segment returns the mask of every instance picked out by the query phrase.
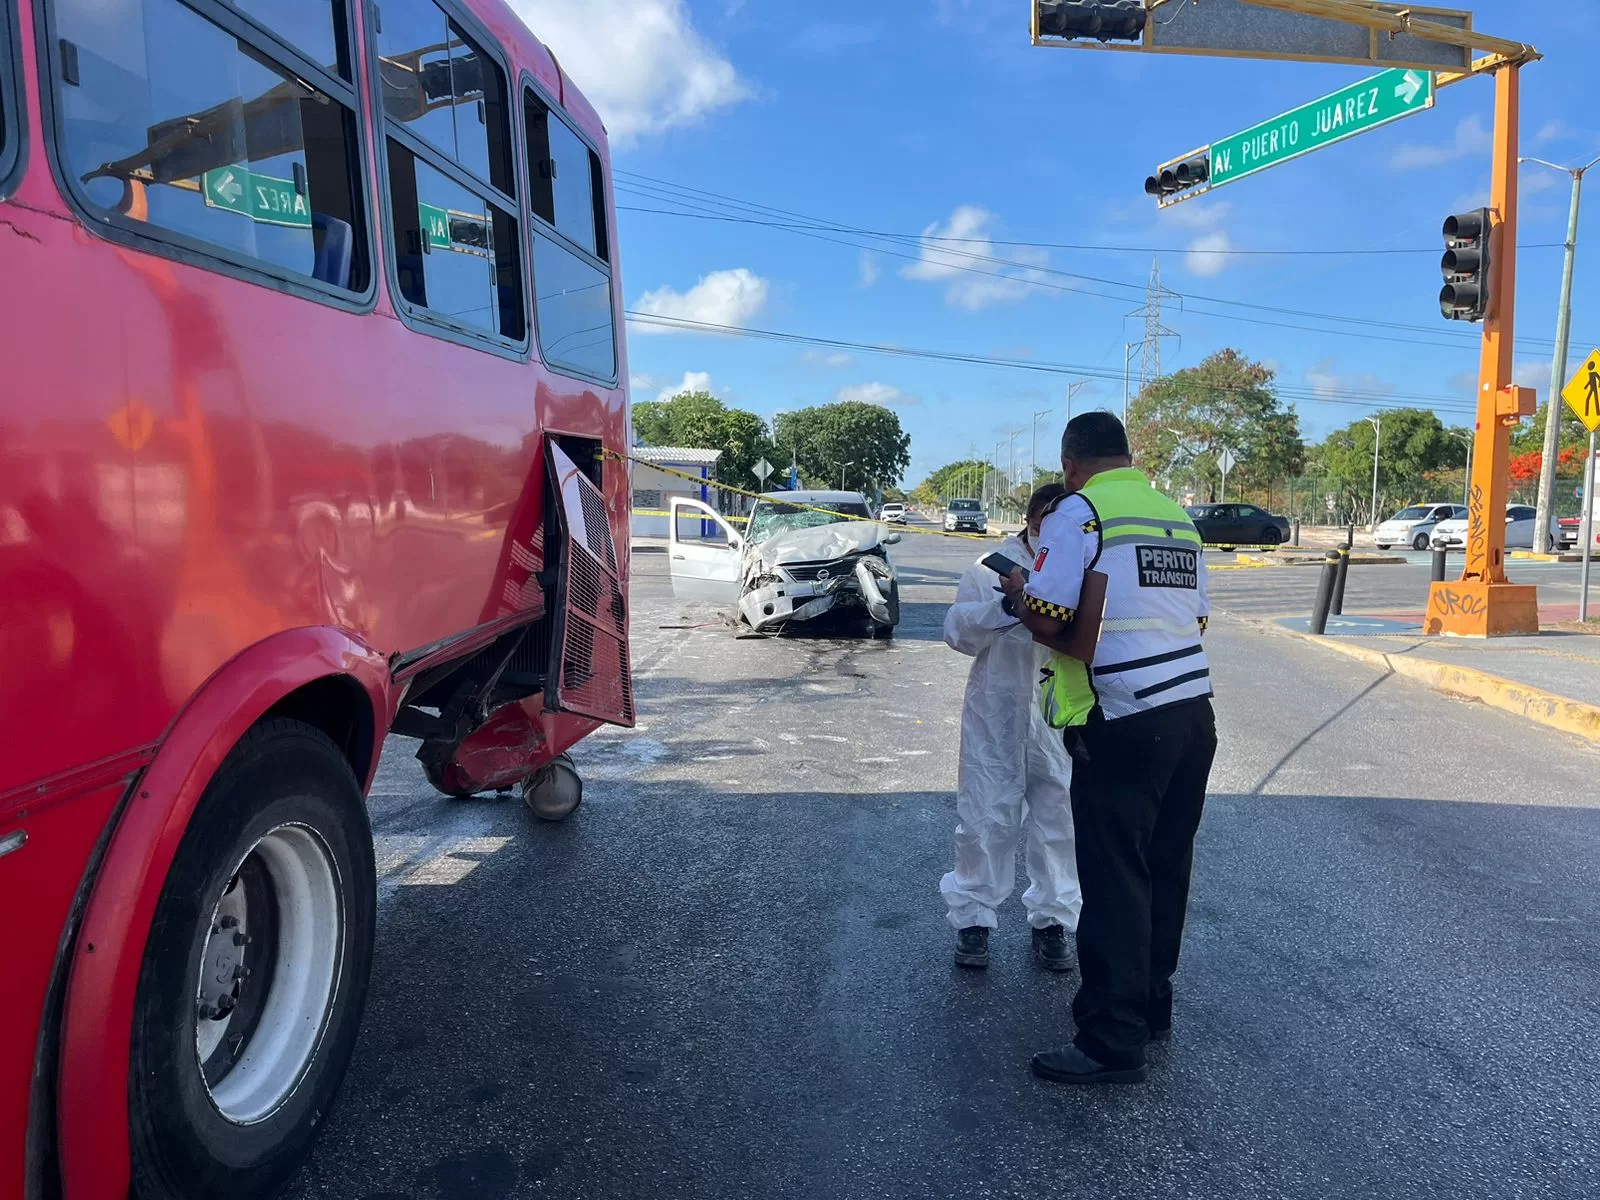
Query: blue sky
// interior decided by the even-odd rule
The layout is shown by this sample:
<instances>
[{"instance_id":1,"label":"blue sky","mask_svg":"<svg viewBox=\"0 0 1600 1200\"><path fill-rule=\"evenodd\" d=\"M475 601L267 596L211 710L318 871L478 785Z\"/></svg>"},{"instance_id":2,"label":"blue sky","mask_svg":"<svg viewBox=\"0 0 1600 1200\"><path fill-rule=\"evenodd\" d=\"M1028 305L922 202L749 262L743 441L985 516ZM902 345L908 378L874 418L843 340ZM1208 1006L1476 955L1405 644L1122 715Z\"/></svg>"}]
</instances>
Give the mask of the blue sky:
<instances>
[{"instance_id":1,"label":"blue sky","mask_svg":"<svg viewBox=\"0 0 1600 1200\"><path fill-rule=\"evenodd\" d=\"M1091 378L1074 407L1121 407L1124 344L1143 338L1143 289L1157 257L1168 299L1161 365L1170 372L1228 344L1275 365L1313 440L1379 406L1416 403L1468 424L1477 363L1476 327L1441 320L1437 308L1442 218L1487 201L1493 82L1472 80L1440 92L1436 108L1160 213L1141 186L1154 164L1362 78L1362 68L1036 49L1028 44L1025 0L943 0L787 5L738 0L521 0L518 6L599 106L615 139L623 287L629 309L813 337L1085 367ZM1067 379L1059 375L629 325L633 398L651 400L688 380L760 415L846 397L881 401L897 411L913 438L910 480L971 451L988 456L1016 428L1018 463L1027 457L1035 413L1043 446L1063 424ZM1472 5L1478 29L1531 42L1548 56L1523 71L1523 153L1575 164L1600 154L1599 5L1561 0L1486 0ZM1570 180L1562 174L1524 166L1518 305L1518 381L1547 392ZM1600 189L1592 184L1580 233L1571 362L1600 339ZM1412 251L1403 254L1290 257L1202 252L1308 247ZM722 219L728 217L836 228L803 232ZM1290 312L1352 316L1370 324L1335 323ZM928 243L926 234L974 240Z\"/></svg>"}]
</instances>

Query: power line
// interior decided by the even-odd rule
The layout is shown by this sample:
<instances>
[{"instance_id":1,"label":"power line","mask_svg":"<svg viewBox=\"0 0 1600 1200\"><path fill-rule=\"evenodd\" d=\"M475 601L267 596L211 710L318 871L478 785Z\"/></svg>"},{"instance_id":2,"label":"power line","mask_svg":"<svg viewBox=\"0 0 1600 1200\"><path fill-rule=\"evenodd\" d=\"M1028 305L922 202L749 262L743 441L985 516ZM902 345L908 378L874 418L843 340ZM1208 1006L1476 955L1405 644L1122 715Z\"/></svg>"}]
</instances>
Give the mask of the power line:
<instances>
[{"instance_id":1,"label":"power line","mask_svg":"<svg viewBox=\"0 0 1600 1200\"><path fill-rule=\"evenodd\" d=\"M1437 247L1347 248L1297 248L1281 249L1257 248L1193 249L1181 246L1165 246L1069 243L890 232L863 229L859 231L863 236L899 240L963 244L983 244L1018 248L1088 252L1156 254L1195 254L1220 257L1296 257L1313 256L1332 257L1440 255ZM637 205L617 205L617 210L748 225L794 231L838 230L835 225L775 220L714 213L681 211ZM1525 243L1518 246L1519 251L1562 248L1563 243ZM619 190L648 194L633 188L623 187Z\"/></svg>"},{"instance_id":2,"label":"power line","mask_svg":"<svg viewBox=\"0 0 1600 1200\"><path fill-rule=\"evenodd\" d=\"M683 331L714 334L913 359L926 360L1115 382L1122 378L1118 371L1087 365L897 346L714 323L629 310L624 314L633 322ZM1471 414L1476 411L1472 402L1457 398L1405 393L1390 393L1351 389L1324 392L1296 385L1273 384L1275 392L1282 398L1293 401L1370 408L1426 407L1452 413ZM1241 392L1249 389L1207 385L1212 391Z\"/></svg>"},{"instance_id":3,"label":"power line","mask_svg":"<svg viewBox=\"0 0 1600 1200\"><path fill-rule=\"evenodd\" d=\"M641 184L618 183L618 188L656 201L674 204L692 211L642 210L688 217L744 221L912 261L926 261L928 248L942 257L994 264L1008 269L1010 273L988 271L948 261L934 261L941 268L997 278L1048 290L1072 292L1104 299L1126 299L1087 288L1052 283L1032 277L1041 274L1141 292L1144 285L949 248L925 246L928 240L944 240L998 244L987 239L940 239L932 235L888 234L739 199L626 171L616 174ZM1189 300L1332 323L1385 330L1386 334L1368 334L1198 309L1193 314L1284 329L1451 350L1465 349L1477 344L1475 333L1312 311L1296 310L1194 293L1182 293ZM825 232L915 245L919 251L915 256L877 245L828 237ZM1553 347L1552 340L1524 336L1518 341L1529 346ZM1417 332L1431 340L1391 336L1394 331ZM1044 248L1048 243L1009 243ZM792 220L771 221L770 213ZM759 213L759 220L742 214Z\"/></svg>"},{"instance_id":4,"label":"power line","mask_svg":"<svg viewBox=\"0 0 1600 1200\"><path fill-rule=\"evenodd\" d=\"M936 263L942 269L992 278L1050 291L1067 292L1120 302L1131 298L1092 289L1031 277L1043 274L1083 279L1116 287L1143 290L1144 285L1137 285L965 252L940 249L938 254L1005 264L1012 274L949 262ZM1467 350L1472 343L1465 341L1450 342L1364 333L1353 330L1303 325L1204 309L1193 309L1191 314L1274 328L1455 351ZM1184 294L1190 299L1269 311L1289 311L1289 315L1303 315L1313 319L1357 325L1371 325L1381 328L1408 328L1365 319L1318 313L1300 313L1237 301ZM801 236L914 262L927 261L921 253L913 254L820 233L796 230ZM1429 329L1419 326L1414 328L1438 338L1450 337L1455 331Z\"/></svg>"}]
</instances>

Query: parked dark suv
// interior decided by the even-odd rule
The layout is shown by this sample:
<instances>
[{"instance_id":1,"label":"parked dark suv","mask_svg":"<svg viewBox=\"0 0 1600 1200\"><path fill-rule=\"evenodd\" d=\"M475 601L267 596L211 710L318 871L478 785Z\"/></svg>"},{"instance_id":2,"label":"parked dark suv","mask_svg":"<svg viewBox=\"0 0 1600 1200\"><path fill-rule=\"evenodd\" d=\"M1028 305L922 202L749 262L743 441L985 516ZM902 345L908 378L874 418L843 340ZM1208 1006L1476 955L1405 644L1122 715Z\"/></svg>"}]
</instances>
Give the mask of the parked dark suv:
<instances>
[{"instance_id":1,"label":"parked dark suv","mask_svg":"<svg viewBox=\"0 0 1600 1200\"><path fill-rule=\"evenodd\" d=\"M1197 504L1186 509L1204 543L1220 545L1277 546L1289 540L1290 525L1287 519L1272 515L1252 504Z\"/></svg>"}]
</instances>

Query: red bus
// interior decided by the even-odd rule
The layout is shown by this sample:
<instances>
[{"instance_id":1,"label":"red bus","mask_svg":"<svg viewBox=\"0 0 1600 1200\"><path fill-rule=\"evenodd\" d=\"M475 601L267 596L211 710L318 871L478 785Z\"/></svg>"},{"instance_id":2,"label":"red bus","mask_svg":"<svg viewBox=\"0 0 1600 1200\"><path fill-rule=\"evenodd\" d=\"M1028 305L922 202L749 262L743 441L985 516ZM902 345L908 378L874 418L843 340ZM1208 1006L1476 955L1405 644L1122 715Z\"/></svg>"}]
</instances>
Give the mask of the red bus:
<instances>
[{"instance_id":1,"label":"red bus","mask_svg":"<svg viewBox=\"0 0 1600 1200\"><path fill-rule=\"evenodd\" d=\"M304 1156L345 1070L363 1005L375 927L374 858L364 799L387 731L416 736L427 777L450 795L519 786L537 815L555 818L574 807L582 789L564 752L601 722L632 724L626 600L628 499L626 378L609 157L602 123L547 52L502 0L0 0L0 730L0 1195L88 1200L270 1195Z\"/></svg>"}]
</instances>

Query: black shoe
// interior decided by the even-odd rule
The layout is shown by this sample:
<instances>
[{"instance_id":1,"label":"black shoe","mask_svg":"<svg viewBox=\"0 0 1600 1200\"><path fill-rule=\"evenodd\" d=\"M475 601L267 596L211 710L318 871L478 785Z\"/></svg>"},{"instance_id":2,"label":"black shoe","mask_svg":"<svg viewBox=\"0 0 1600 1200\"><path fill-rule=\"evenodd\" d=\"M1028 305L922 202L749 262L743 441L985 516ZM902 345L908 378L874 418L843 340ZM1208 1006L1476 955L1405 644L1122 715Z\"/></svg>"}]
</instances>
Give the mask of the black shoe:
<instances>
[{"instance_id":1,"label":"black shoe","mask_svg":"<svg viewBox=\"0 0 1600 1200\"><path fill-rule=\"evenodd\" d=\"M958 931L956 946L954 957L957 965L973 968L986 968L989 963L989 928L980 926L971 926Z\"/></svg>"},{"instance_id":2,"label":"black shoe","mask_svg":"<svg viewBox=\"0 0 1600 1200\"><path fill-rule=\"evenodd\" d=\"M1127 1068L1115 1068L1104 1065L1085 1054L1075 1046L1070 1045L1061 1049L1043 1052L1032 1056L1032 1072L1040 1078L1073 1085L1116 1084L1128 1084L1144 1082L1149 1071L1145 1064Z\"/></svg>"},{"instance_id":3,"label":"black shoe","mask_svg":"<svg viewBox=\"0 0 1600 1200\"><path fill-rule=\"evenodd\" d=\"M1056 922L1041 928L1034 928L1032 932L1032 949L1037 960L1045 969L1057 972L1070 972L1076 968L1075 954L1067 941L1065 928Z\"/></svg>"}]
</instances>

